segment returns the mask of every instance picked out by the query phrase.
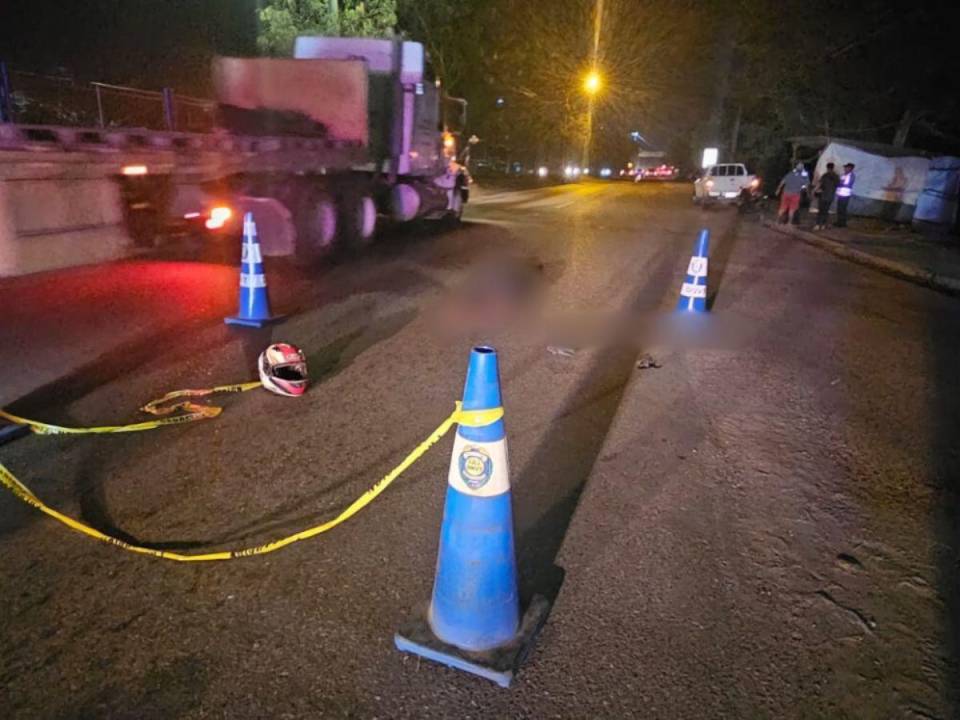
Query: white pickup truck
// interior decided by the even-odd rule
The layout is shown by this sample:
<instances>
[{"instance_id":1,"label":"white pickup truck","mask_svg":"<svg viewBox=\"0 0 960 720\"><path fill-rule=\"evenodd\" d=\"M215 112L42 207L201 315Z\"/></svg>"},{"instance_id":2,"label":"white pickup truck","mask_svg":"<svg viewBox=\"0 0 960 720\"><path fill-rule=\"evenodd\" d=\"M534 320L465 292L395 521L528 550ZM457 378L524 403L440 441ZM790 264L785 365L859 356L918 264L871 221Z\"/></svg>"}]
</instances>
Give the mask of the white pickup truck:
<instances>
[{"instance_id":1,"label":"white pickup truck","mask_svg":"<svg viewBox=\"0 0 960 720\"><path fill-rule=\"evenodd\" d=\"M715 202L736 202L744 190L755 192L759 190L760 180L756 176L748 173L745 165L741 163L715 164L706 168L701 176L694 181L694 194L693 199L696 204Z\"/></svg>"}]
</instances>

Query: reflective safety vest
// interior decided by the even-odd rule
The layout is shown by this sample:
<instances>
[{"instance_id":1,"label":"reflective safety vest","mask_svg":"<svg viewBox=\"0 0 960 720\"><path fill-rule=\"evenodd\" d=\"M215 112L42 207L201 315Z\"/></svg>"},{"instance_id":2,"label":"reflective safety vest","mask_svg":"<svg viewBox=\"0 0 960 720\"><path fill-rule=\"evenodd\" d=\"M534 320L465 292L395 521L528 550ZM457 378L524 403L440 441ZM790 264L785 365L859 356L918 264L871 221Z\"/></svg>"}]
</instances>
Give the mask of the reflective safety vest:
<instances>
[{"instance_id":1,"label":"reflective safety vest","mask_svg":"<svg viewBox=\"0 0 960 720\"><path fill-rule=\"evenodd\" d=\"M840 179L840 183L835 195L839 197L852 197L852 190L855 180L855 173L851 172L843 174Z\"/></svg>"}]
</instances>

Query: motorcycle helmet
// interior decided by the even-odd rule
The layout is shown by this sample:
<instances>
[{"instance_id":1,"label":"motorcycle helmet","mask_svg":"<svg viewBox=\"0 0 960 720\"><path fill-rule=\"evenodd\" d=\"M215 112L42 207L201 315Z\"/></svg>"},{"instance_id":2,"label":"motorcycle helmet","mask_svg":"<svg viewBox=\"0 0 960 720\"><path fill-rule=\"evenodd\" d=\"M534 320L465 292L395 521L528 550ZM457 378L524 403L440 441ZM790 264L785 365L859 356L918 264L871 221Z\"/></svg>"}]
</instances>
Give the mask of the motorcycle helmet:
<instances>
[{"instance_id":1,"label":"motorcycle helmet","mask_svg":"<svg viewBox=\"0 0 960 720\"><path fill-rule=\"evenodd\" d=\"M285 343L277 343L269 346L259 355L258 366L260 379L264 388L276 394L291 397L298 397L305 393L307 385L307 370L305 354L298 347Z\"/></svg>"}]
</instances>

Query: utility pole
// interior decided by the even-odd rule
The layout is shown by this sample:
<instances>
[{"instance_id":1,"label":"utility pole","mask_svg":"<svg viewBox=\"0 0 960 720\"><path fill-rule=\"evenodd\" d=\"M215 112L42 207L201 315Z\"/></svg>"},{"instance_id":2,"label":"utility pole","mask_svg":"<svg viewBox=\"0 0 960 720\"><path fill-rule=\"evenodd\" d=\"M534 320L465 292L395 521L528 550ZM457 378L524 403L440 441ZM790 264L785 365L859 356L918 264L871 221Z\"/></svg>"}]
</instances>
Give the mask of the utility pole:
<instances>
[{"instance_id":1,"label":"utility pole","mask_svg":"<svg viewBox=\"0 0 960 720\"><path fill-rule=\"evenodd\" d=\"M705 127L704 140L706 147L720 147L722 153L726 150L725 161L734 161L729 148L722 148L721 130L730 89L730 84L734 61L734 44L736 37L735 21L730 17L721 21L714 41L713 66L714 83L712 104Z\"/></svg>"},{"instance_id":2,"label":"utility pole","mask_svg":"<svg viewBox=\"0 0 960 720\"><path fill-rule=\"evenodd\" d=\"M729 154L729 159L732 161L736 160L742 115L742 105L738 103L737 108L732 127Z\"/></svg>"},{"instance_id":3,"label":"utility pole","mask_svg":"<svg viewBox=\"0 0 960 720\"><path fill-rule=\"evenodd\" d=\"M13 123L12 94L6 62L0 60L0 123Z\"/></svg>"},{"instance_id":4,"label":"utility pole","mask_svg":"<svg viewBox=\"0 0 960 720\"><path fill-rule=\"evenodd\" d=\"M603 0L595 0L593 22L593 42L590 60L590 73L588 77L586 88L588 99L584 140L581 156L581 166L585 168L589 167L593 131L594 97L596 93L600 88L600 77L597 71L599 60L599 48L603 17Z\"/></svg>"},{"instance_id":5,"label":"utility pole","mask_svg":"<svg viewBox=\"0 0 960 720\"><path fill-rule=\"evenodd\" d=\"M330 20L330 25L335 35L339 36L341 33L340 29L339 10L339 4L338 0L328 0L328 9Z\"/></svg>"}]
</instances>

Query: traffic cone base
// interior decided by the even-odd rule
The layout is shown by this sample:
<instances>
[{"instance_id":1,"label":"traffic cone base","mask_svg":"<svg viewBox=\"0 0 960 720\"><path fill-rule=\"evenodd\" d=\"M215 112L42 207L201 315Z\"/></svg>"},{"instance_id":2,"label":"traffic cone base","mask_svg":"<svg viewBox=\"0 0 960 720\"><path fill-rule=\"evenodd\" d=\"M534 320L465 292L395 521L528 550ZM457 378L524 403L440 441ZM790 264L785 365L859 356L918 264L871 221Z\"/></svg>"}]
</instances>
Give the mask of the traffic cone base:
<instances>
[{"instance_id":1,"label":"traffic cone base","mask_svg":"<svg viewBox=\"0 0 960 720\"><path fill-rule=\"evenodd\" d=\"M259 328L282 319L282 316L271 316L266 279L263 268L261 251L257 236L257 230L252 213L248 212L244 217L238 315L224 318L225 323L229 325Z\"/></svg>"},{"instance_id":2,"label":"traffic cone base","mask_svg":"<svg viewBox=\"0 0 960 720\"><path fill-rule=\"evenodd\" d=\"M262 328L270 324L278 322L285 318L282 316L271 316L270 318L263 320L257 320L238 317L230 317L224 318L225 324L229 325L256 328Z\"/></svg>"},{"instance_id":3,"label":"traffic cone base","mask_svg":"<svg viewBox=\"0 0 960 720\"><path fill-rule=\"evenodd\" d=\"M523 616L515 635L506 643L485 651L469 651L443 641L436 636L428 620L430 613L428 605L424 605L400 627L394 638L396 649L488 679L505 688L510 686L519 666L523 663L538 633L543 626L549 614L550 604L543 596L535 595Z\"/></svg>"},{"instance_id":4,"label":"traffic cone base","mask_svg":"<svg viewBox=\"0 0 960 720\"><path fill-rule=\"evenodd\" d=\"M499 419L484 426L459 425L450 463L432 598L428 606L420 609L395 635L396 648L487 678L507 688L549 611L548 602L536 597L521 620L520 611L507 447L503 420ZM463 410L494 410L502 407L496 352L483 346L472 351L463 396Z\"/></svg>"},{"instance_id":5,"label":"traffic cone base","mask_svg":"<svg viewBox=\"0 0 960 720\"><path fill-rule=\"evenodd\" d=\"M224 318L225 325L238 326L256 328L262 328L268 325L278 323L286 319L286 316L280 315L276 316L272 316L266 319L253 319L238 317L230 317Z\"/></svg>"}]
</instances>

